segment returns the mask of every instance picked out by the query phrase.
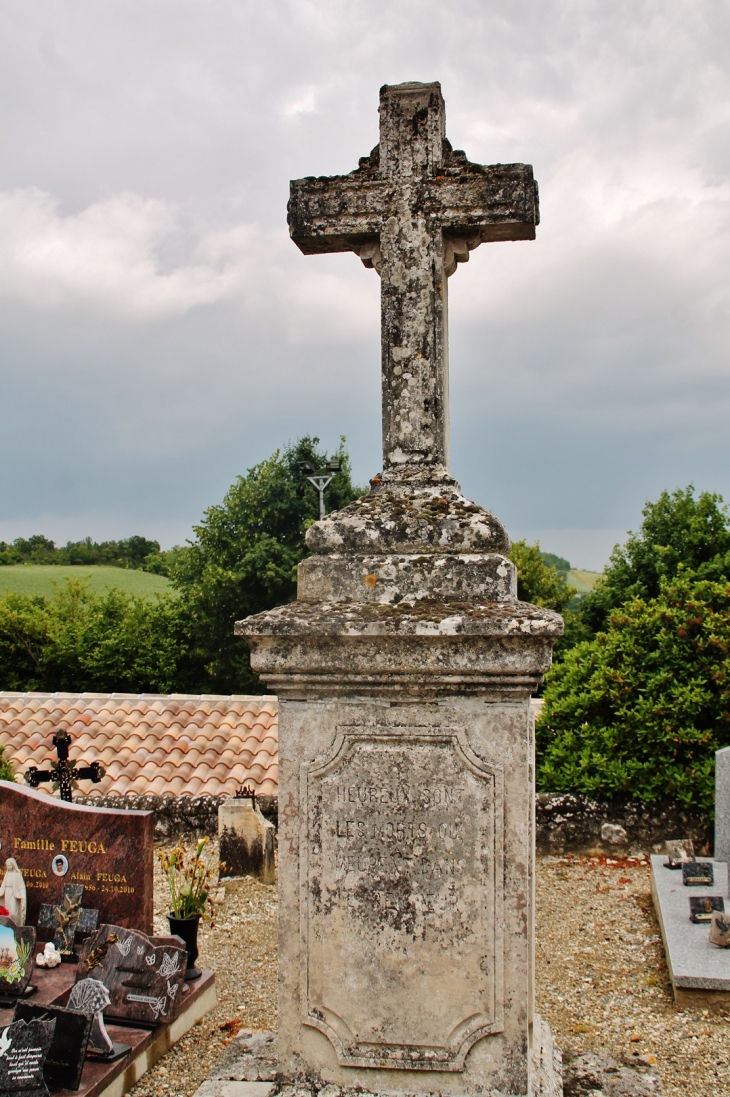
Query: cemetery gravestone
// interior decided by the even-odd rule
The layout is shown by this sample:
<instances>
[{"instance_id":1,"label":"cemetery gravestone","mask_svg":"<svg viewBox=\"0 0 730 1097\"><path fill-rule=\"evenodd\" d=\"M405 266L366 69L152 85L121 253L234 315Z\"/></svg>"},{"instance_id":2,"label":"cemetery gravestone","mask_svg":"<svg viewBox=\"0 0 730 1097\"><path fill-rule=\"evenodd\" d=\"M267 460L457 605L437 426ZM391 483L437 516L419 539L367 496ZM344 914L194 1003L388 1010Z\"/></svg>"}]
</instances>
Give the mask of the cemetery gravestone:
<instances>
[{"instance_id":1,"label":"cemetery gravestone","mask_svg":"<svg viewBox=\"0 0 730 1097\"><path fill-rule=\"evenodd\" d=\"M117 926L104 925L83 943L79 951L78 982L89 978L100 981L108 990L110 1003L105 1012L107 1016L147 1024L170 1023L182 1002L187 954L178 937L152 937Z\"/></svg>"},{"instance_id":2,"label":"cemetery gravestone","mask_svg":"<svg viewBox=\"0 0 730 1097\"><path fill-rule=\"evenodd\" d=\"M256 809L255 799L247 797L232 797L222 802L218 810L219 856L224 866L221 873L226 876L253 876L266 884L273 884L275 880L275 827Z\"/></svg>"},{"instance_id":3,"label":"cemetery gravestone","mask_svg":"<svg viewBox=\"0 0 730 1097\"><path fill-rule=\"evenodd\" d=\"M130 1045L114 1042L109 1035L104 1024L104 1011L110 1004L110 996L107 988L99 979L87 978L78 983L72 988L68 1002L70 1007L87 1015L90 1021L90 1032L88 1046L89 1056L111 1062L123 1057L130 1051Z\"/></svg>"},{"instance_id":4,"label":"cemetery gravestone","mask_svg":"<svg viewBox=\"0 0 730 1097\"><path fill-rule=\"evenodd\" d=\"M0 1093L4 1095L22 1093L24 1097L48 1097L48 1090L44 1080L43 1067L52 1042L55 1026L55 1020L37 1021L29 1021L19 1020L0 1030Z\"/></svg>"},{"instance_id":5,"label":"cemetery gravestone","mask_svg":"<svg viewBox=\"0 0 730 1097\"><path fill-rule=\"evenodd\" d=\"M44 1079L49 1089L78 1090L80 1083L93 1019L81 1012L59 1006L37 1005L30 1003L19 1003L15 1008L14 1021L55 1020L54 1034L43 1069Z\"/></svg>"},{"instance_id":6,"label":"cemetery gravestone","mask_svg":"<svg viewBox=\"0 0 730 1097\"><path fill-rule=\"evenodd\" d=\"M298 601L237 623L236 632L249 640L252 666L279 697L280 830L279 837L280 941L279 1073L285 1082L315 1076L327 1083L382 1093L437 1091L449 1097L489 1092L558 1094L561 1085L548 1030L533 1012L534 891L534 729L530 698L548 667L563 622L556 613L519 602L508 534L493 515L465 499L448 468L447 278L482 241L533 239L538 218L536 186L529 165L473 165L445 139L443 100L439 84L407 84L380 89L380 144L349 176L299 179L291 184L290 236L304 253L353 251L381 277L383 427L383 470L372 480L369 494L311 526L306 541L313 554L299 566Z\"/></svg>"},{"instance_id":7,"label":"cemetery gravestone","mask_svg":"<svg viewBox=\"0 0 730 1097\"><path fill-rule=\"evenodd\" d=\"M27 921L37 925L42 904L60 907L64 888L67 884L84 885L85 903L99 911L99 920L152 932L153 925L153 813L99 808L68 803L37 790L23 788L13 783L0 781L0 850L17 860L27 886Z\"/></svg>"}]
</instances>

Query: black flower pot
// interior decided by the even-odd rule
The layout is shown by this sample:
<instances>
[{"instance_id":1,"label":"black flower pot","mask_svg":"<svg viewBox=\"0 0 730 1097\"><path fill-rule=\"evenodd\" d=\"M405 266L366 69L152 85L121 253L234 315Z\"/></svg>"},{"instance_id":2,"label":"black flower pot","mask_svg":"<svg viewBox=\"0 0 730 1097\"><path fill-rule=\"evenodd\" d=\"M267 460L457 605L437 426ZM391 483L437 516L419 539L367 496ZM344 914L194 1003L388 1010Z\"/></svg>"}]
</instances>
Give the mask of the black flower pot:
<instances>
[{"instance_id":1,"label":"black flower pot","mask_svg":"<svg viewBox=\"0 0 730 1097\"><path fill-rule=\"evenodd\" d=\"M200 915L186 918L178 918L168 913L168 920L171 934L179 936L183 939L187 953L187 963L184 979L190 981L202 977L202 971L194 966L198 956L198 945L197 940Z\"/></svg>"}]
</instances>

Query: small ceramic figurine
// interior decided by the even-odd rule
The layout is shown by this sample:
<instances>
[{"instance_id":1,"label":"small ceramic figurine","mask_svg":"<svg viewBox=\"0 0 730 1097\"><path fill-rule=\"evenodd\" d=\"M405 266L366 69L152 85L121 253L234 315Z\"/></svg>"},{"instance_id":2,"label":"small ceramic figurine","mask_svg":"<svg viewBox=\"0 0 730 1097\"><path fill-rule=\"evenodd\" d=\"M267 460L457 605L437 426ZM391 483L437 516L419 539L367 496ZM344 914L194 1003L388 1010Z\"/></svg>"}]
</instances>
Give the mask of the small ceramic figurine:
<instances>
[{"instance_id":1,"label":"small ceramic figurine","mask_svg":"<svg viewBox=\"0 0 730 1097\"><path fill-rule=\"evenodd\" d=\"M5 863L6 867L6 872L0 887L0 899L9 912L9 917L20 927L25 925L27 902L26 888L22 874L14 858L8 858Z\"/></svg>"},{"instance_id":2,"label":"small ceramic figurine","mask_svg":"<svg viewBox=\"0 0 730 1097\"><path fill-rule=\"evenodd\" d=\"M62 961L61 953L56 948L53 942L49 942L45 944L43 953L36 954L36 963L37 967L54 968L59 965Z\"/></svg>"}]
</instances>

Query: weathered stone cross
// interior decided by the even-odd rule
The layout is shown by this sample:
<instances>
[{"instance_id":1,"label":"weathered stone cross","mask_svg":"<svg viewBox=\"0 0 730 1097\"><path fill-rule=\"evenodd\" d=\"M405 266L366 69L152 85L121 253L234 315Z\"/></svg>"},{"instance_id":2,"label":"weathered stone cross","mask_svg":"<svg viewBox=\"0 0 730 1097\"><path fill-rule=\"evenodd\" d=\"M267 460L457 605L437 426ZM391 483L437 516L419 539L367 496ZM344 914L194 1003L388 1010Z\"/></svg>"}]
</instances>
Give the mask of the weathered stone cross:
<instances>
[{"instance_id":1,"label":"weathered stone cross","mask_svg":"<svg viewBox=\"0 0 730 1097\"><path fill-rule=\"evenodd\" d=\"M549 1031L534 1012L533 820L534 724L529 698L549 666L553 642L564 630L557 613L519 601L508 533L494 515L465 498L448 472L447 277L483 241L533 238L538 218L536 185L528 165L474 165L446 142L440 85L402 84L381 89L380 145L348 176L293 181L289 209L291 236L304 253L354 251L382 276L383 474L371 480L371 491L311 525L305 538L312 555L299 563L297 601L237 622L235 631L249 641L252 667L279 697L281 831L279 848L280 998L277 1076L289 1085L311 1075L341 1093L439 1093L447 1097L479 1097L485 1092L532 1097L563 1092Z\"/></svg>"},{"instance_id":2,"label":"weathered stone cross","mask_svg":"<svg viewBox=\"0 0 730 1097\"><path fill-rule=\"evenodd\" d=\"M305 254L353 251L381 274L383 460L385 473L428 479L448 469L448 373L447 278L480 242L534 238L539 217L537 188L531 166L520 164L484 166L470 163L463 152L453 150L445 136L445 110L440 83L385 86L380 91L380 144L349 175L292 181L288 220L292 239Z\"/></svg>"}]
</instances>

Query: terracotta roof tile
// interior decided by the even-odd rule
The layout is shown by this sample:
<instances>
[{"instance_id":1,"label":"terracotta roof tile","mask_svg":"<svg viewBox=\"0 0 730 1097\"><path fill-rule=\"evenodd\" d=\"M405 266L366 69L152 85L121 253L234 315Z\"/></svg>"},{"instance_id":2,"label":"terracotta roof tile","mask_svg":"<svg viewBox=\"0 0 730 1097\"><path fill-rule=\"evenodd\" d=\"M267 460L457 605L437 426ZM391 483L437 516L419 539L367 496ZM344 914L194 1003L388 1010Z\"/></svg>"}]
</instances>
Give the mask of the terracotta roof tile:
<instances>
[{"instance_id":1,"label":"terracotta roof tile","mask_svg":"<svg viewBox=\"0 0 730 1097\"><path fill-rule=\"evenodd\" d=\"M81 785L85 792L93 787L103 795L118 793L212 795L231 794L244 783L252 785L261 796L278 794L278 707L275 698L246 697L73 694L57 694L0 692L0 743L13 763L19 779L31 764L44 770L55 755L50 741L55 730L65 727L73 739L71 758L83 762L100 761L107 772L99 786Z\"/></svg>"}]
</instances>

